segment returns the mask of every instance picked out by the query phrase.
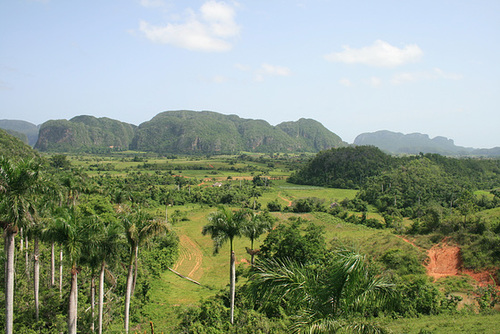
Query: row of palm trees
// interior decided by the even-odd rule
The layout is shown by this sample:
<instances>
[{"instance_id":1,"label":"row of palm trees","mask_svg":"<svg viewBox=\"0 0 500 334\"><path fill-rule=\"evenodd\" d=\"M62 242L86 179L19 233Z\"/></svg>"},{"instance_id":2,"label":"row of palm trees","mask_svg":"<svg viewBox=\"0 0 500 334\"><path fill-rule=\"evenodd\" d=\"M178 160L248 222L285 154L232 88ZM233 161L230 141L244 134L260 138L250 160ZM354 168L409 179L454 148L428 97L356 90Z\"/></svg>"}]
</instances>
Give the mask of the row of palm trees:
<instances>
[{"instance_id":1,"label":"row of palm trees","mask_svg":"<svg viewBox=\"0 0 500 334\"><path fill-rule=\"evenodd\" d=\"M5 262L5 333L13 334L15 269L14 263L16 246L15 241L19 232L33 240L33 273L35 320L39 321L40 249L40 241L51 245L51 286L55 286L55 244L60 246L59 290L62 298L62 278L63 274L62 259L64 253L70 265L71 278L67 322L67 331L71 334L77 332L78 308L78 276L83 265L91 268L92 314L92 322L90 330L94 331L95 282L98 272L98 333L103 332L104 279L109 262L116 260L119 248L126 248L128 253L127 280L125 299L124 330L128 334L131 297L134 291L137 275L139 248L154 236L170 231L166 221L155 219L150 215L137 209L122 209L117 214L118 219L114 220L101 219L96 216L84 216L78 211L77 203L82 183L71 177L64 178L62 182L58 182L44 174L40 162L33 160L25 160L13 161L0 156L0 223L4 230Z\"/></svg>"}]
</instances>

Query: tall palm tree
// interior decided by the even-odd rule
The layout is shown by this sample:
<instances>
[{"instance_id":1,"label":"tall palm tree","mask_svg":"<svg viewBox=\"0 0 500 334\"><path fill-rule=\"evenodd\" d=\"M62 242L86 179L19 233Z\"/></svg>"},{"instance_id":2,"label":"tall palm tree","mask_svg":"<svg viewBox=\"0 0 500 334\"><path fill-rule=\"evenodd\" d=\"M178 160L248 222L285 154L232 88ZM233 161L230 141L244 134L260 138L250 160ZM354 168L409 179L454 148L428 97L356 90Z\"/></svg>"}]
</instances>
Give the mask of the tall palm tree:
<instances>
[{"instance_id":1,"label":"tall palm tree","mask_svg":"<svg viewBox=\"0 0 500 334\"><path fill-rule=\"evenodd\" d=\"M239 210L235 212L222 206L215 212L208 216L209 224L205 225L202 230L202 234L205 235L209 234L214 242L214 254L218 253L222 245L227 241L229 241L230 247L230 323L234 324L234 312L235 290L235 255L233 247L233 241L235 237L241 236L245 228L248 214L248 210Z\"/></svg>"},{"instance_id":2,"label":"tall palm tree","mask_svg":"<svg viewBox=\"0 0 500 334\"><path fill-rule=\"evenodd\" d=\"M44 241L44 231L46 226L50 223L52 214L54 210L54 204L58 195L55 186L46 178L42 179L43 186L40 187L39 193L40 195L37 199L37 205L39 216L34 220L34 224L31 224L27 231L33 241L34 246L33 257L34 262L33 269L34 296L35 310L35 317L37 322L39 319L39 298L40 276L40 261L39 244L40 240ZM52 255L52 262L53 260L53 253Z\"/></svg>"},{"instance_id":3,"label":"tall palm tree","mask_svg":"<svg viewBox=\"0 0 500 334\"><path fill-rule=\"evenodd\" d=\"M104 281L107 265L109 262L114 260L114 257L123 240L123 229L121 224L115 221L107 222L96 217L88 226L87 231L87 239L92 239L93 241L88 243L85 251L86 255L86 262L91 266L92 272L92 279L91 290L92 296L91 300L92 316L91 331L94 332L94 290L95 292L94 273L96 268L99 273L98 312L98 333L101 334L103 329L103 316L104 294Z\"/></svg>"},{"instance_id":4,"label":"tall palm tree","mask_svg":"<svg viewBox=\"0 0 500 334\"><path fill-rule=\"evenodd\" d=\"M390 283L383 277L374 273L368 266L364 256L350 250L340 250L331 254L329 263L307 265L289 259L279 260L270 259L258 262L255 267L256 273L252 276L250 286L256 299L264 307L282 305L293 316L294 320L291 330L296 333L331 333L336 331L359 333L373 333L384 332L381 328L364 320L359 316L384 306L394 290L394 285Z\"/></svg>"},{"instance_id":5,"label":"tall palm tree","mask_svg":"<svg viewBox=\"0 0 500 334\"><path fill-rule=\"evenodd\" d=\"M68 322L68 334L76 334L77 330L78 287L78 275L79 271L78 264L82 253L83 245L88 244L92 240L85 240L87 227L78 215L75 207L72 208L68 209L66 215L61 215L56 221L54 234L57 235L57 239L65 249L66 254L68 254L71 265L71 284L69 300L68 315L67 324Z\"/></svg>"},{"instance_id":6,"label":"tall palm tree","mask_svg":"<svg viewBox=\"0 0 500 334\"><path fill-rule=\"evenodd\" d=\"M251 243L251 247L249 250L247 247L247 251L251 256L251 265L254 266L254 258L258 251L254 249L254 241L259 238L262 234L267 232L271 230L275 219L266 212L262 212L260 213L252 213L243 231L244 236L250 239Z\"/></svg>"},{"instance_id":7,"label":"tall palm tree","mask_svg":"<svg viewBox=\"0 0 500 334\"><path fill-rule=\"evenodd\" d=\"M170 228L167 221L154 219L151 215L139 210L132 213L124 215L122 219L124 229L129 247L129 258L127 280L125 302L125 308L124 325L125 333L128 333L129 329L130 302L133 294L135 283L134 278L138 274L134 274L134 265L137 270L137 262L139 254L139 248L154 237L167 232Z\"/></svg>"},{"instance_id":8,"label":"tall palm tree","mask_svg":"<svg viewBox=\"0 0 500 334\"><path fill-rule=\"evenodd\" d=\"M69 208L65 207L54 207L49 218L47 222L44 226L41 234L42 240L51 244L51 286L55 285L55 246L56 244L60 246L59 253L59 286L60 296L62 299L62 289L63 267L63 241L64 235L61 235L61 220L69 219L68 212Z\"/></svg>"},{"instance_id":9,"label":"tall palm tree","mask_svg":"<svg viewBox=\"0 0 500 334\"><path fill-rule=\"evenodd\" d=\"M4 231L6 260L5 267L5 310L6 314L5 323L5 333L11 334L13 329L13 310L14 280L15 236L21 228L32 222L36 211L34 206L33 197L39 177L40 164L34 160L24 160L14 163L4 157L0 157L0 221Z\"/></svg>"}]
</instances>

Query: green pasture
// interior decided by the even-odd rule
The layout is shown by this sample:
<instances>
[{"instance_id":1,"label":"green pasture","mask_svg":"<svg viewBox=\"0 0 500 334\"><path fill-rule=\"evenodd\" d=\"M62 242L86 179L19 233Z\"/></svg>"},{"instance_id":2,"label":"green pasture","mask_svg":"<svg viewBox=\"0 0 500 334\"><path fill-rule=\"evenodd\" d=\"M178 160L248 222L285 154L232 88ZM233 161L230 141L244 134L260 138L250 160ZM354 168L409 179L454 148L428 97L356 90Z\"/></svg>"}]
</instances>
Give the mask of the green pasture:
<instances>
[{"instance_id":1,"label":"green pasture","mask_svg":"<svg viewBox=\"0 0 500 334\"><path fill-rule=\"evenodd\" d=\"M177 209L188 213L189 220L177 223L173 228L181 240L180 254L187 253L176 271L186 276L191 272L196 261L196 253L201 254L201 266L189 277L198 281L201 285L196 284L178 276L170 271L163 273L151 282L150 302L144 307L144 313L147 318L141 327L144 331L150 320L154 322L156 330L168 332L179 321L175 315L175 310L179 310L189 306L195 306L202 299L214 295L227 286L229 279L229 244L224 245L217 256L213 254L213 244L210 236L202 236L201 231L203 226L208 223L207 218L210 213L216 211L216 207L202 207L198 205L190 205L169 208L170 212ZM287 221L291 216L299 216L309 222L324 227L326 241L334 247L342 245L356 249L370 256L379 256L389 249L404 249L410 252L417 252L422 255L418 249L386 230L376 230L360 225L351 224L325 213L314 213L300 214L276 212L272 213L278 220L277 225ZM234 243L237 265L247 267L250 257L246 252L245 247L250 247L250 241L245 238L237 238ZM182 243L187 239L191 242L191 249L184 249ZM264 234L256 243L257 248L265 238ZM243 282L240 277L238 284Z\"/></svg>"},{"instance_id":2,"label":"green pasture","mask_svg":"<svg viewBox=\"0 0 500 334\"><path fill-rule=\"evenodd\" d=\"M391 319L387 319L381 323L384 325L394 333L407 334L419 334L428 333L437 334L460 333L500 333L500 313L497 312L492 314L458 313L454 314L445 314L434 316L422 316L417 318Z\"/></svg>"}]
</instances>

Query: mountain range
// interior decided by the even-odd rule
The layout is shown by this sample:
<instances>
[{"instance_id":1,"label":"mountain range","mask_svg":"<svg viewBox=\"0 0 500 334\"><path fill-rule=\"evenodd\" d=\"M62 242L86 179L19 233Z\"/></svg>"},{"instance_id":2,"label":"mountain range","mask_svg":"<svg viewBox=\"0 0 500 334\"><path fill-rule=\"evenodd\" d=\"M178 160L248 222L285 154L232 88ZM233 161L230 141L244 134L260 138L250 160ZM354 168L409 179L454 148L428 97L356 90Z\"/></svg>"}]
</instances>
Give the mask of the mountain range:
<instances>
[{"instance_id":1,"label":"mountain range","mask_svg":"<svg viewBox=\"0 0 500 334\"><path fill-rule=\"evenodd\" d=\"M100 118L84 115L75 117L69 120L50 120L38 126L25 121L9 120L0 120L0 127L40 151L61 152L86 152L106 149L148 151L162 154L210 154L237 153L242 151L267 153L274 152L317 152L330 148L348 146L340 137L315 120L302 118L297 121L284 122L274 126L263 120L245 119L235 115L227 115L211 111L176 110L163 112L138 126L104 117ZM399 154L436 153L449 156L473 156L496 157L500 156L500 147L489 149L478 149L456 146L452 140L444 137L436 137L431 139L428 135L419 133L405 134L385 130L357 135L352 145L373 145L388 153Z\"/></svg>"}]
</instances>

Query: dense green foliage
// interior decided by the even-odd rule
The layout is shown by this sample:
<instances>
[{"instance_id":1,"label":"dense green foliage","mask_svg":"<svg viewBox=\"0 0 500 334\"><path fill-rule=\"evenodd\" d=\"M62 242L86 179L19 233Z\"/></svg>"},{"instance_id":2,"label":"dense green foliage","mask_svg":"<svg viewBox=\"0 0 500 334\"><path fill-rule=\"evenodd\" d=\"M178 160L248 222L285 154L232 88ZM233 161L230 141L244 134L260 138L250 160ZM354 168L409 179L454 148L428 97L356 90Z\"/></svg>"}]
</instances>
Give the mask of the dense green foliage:
<instances>
[{"instance_id":1,"label":"dense green foliage","mask_svg":"<svg viewBox=\"0 0 500 334\"><path fill-rule=\"evenodd\" d=\"M8 157L12 159L25 158L35 158L39 154L29 146L17 138L9 134L4 130L0 129L0 156Z\"/></svg>"},{"instance_id":2,"label":"dense green foliage","mask_svg":"<svg viewBox=\"0 0 500 334\"><path fill-rule=\"evenodd\" d=\"M141 124L136 131L136 135L131 146L132 149L162 153L203 153L216 154L227 153L234 154L241 151L260 152L315 152L319 150L343 145L340 138L315 121L302 119L296 122L290 122L274 127L262 120L243 119L235 115L227 115L206 111L199 112L189 111L169 111L158 114L150 121Z\"/></svg>"},{"instance_id":3,"label":"dense green foliage","mask_svg":"<svg viewBox=\"0 0 500 334\"><path fill-rule=\"evenodd\" d=\"M92 116L78 116L68 120L51 120L46 122L41 125L38 140L35 147L42 151L77 152L81 152L92 151L92 149L128 149L134 135L134 126L130 124L107 118L96 118Z\"/></svg>"},{"instance_id":4,"label":"dense green foliage","mask_svg":"<svg viewBox=\"0 0 500 334\"><path fill-rule=\"evenodd\" d=\"M290 177L288 181L292 183L341 188L358 188L365 183L367 178L373 176L378 175L380 172L389 168L393 165L393 158L374 147L366 146L359 146L357 147L350 147L336 148L320 152L308 163Z\"/></svg>"},{"instance_id":5,"label":"dense green foliage","mask_svg":"<svg viewBox=\"0 0 500 334\"><path fill-rule=\"evenodd\" d=\"M493 275L500 264L500 191L498 187L498 160L453 159L432 155L398 158L388 156L372 146L323 151L294 174L295 178L314 161L329 161L337 170L329 180L331 186L338 176L360 190L350 191L291 185L270 176L272 172L284 173L301 165L305 155L292 158L284 155L245 155L211 158L171 156L168 160L137 152L121 152L108 159L101 156L80 156L76 158L58 154L49 157L40 170L44 187L39 188L26 225L43 228L24 230L15 236L16 249L15 332L59 333L67 330L70 276L78 271L78 331L86 332L97 325L98 301L91 298L99 286L105 287L103 324L105 333L123 330L128 276L134 281L130 301L130 330L144 332L149 321L162 322L158 332L197 333L283 333L311 330L384 331L380 324L388 319L454 313L460 298L448 293L458 291L473 291L470 283L462 283L459 290L450 282L445 288L428 280L423 265L426 250L406 244L391 233L410 234L425 248L445 238L460 247L464 268L490 268ZM186 262L190 248L198 248L198 261L205 271L199 286L168 272L180 252ZM154 228L150 222L163 222L167 214L176 231L181 231L181 246L175 232L131 244L128 235ZM234 325L229 322L231 299L229 289L217 290L227 284L228 255L233 247L237 256ZM490 311L498 299L493 289L474 290L480 311ZM60 296L57 270L51 281L51 247L53 242L56 254L63 248L63 276ZM35 257L41 265L39 322L35 316L34 295ZM242 224L215 225L224 211L230 219L242 213ZM166 273L190 285L180 291L164 282ZM0 187L1 214L5 220L7 203ZM195 298L185 301L183 296L201 292L205 298L200 302ZM147 218L128 225L140 210ZM358 241L365 256L347 246ZM40 236L39 256L35 256L34 238ZM179 296L154 301L159 290L165 295ZM212 258L210 250L215 245L223 255ZM0 305L0 323L4 322L4 308ZM97 282L104 268L105 283ZM0 249L0 258L5 258L5 251ZM179 312L178 322L172 315ZM351 230L353 238L345 238ZM266 207L273 212L259 211ZM2 270L0 280L6 276Z\"/></svg>"},{"instance_id":6,"label":"dense green foliage","mask_svg":"<svg viewBox=\"0 0 500 334\"><path fill-rule=\"evenodd\" d=\"M39 130L36 125L29 122L18 120L7 120L3 119L5 120L0 120L0 129L10 130L14 131L19 134L24 138L26 138L26 142L22 139L27 145L28 143L31 147L35 145L38 138L38 134Z\"/></svg>"}]
</instances>

